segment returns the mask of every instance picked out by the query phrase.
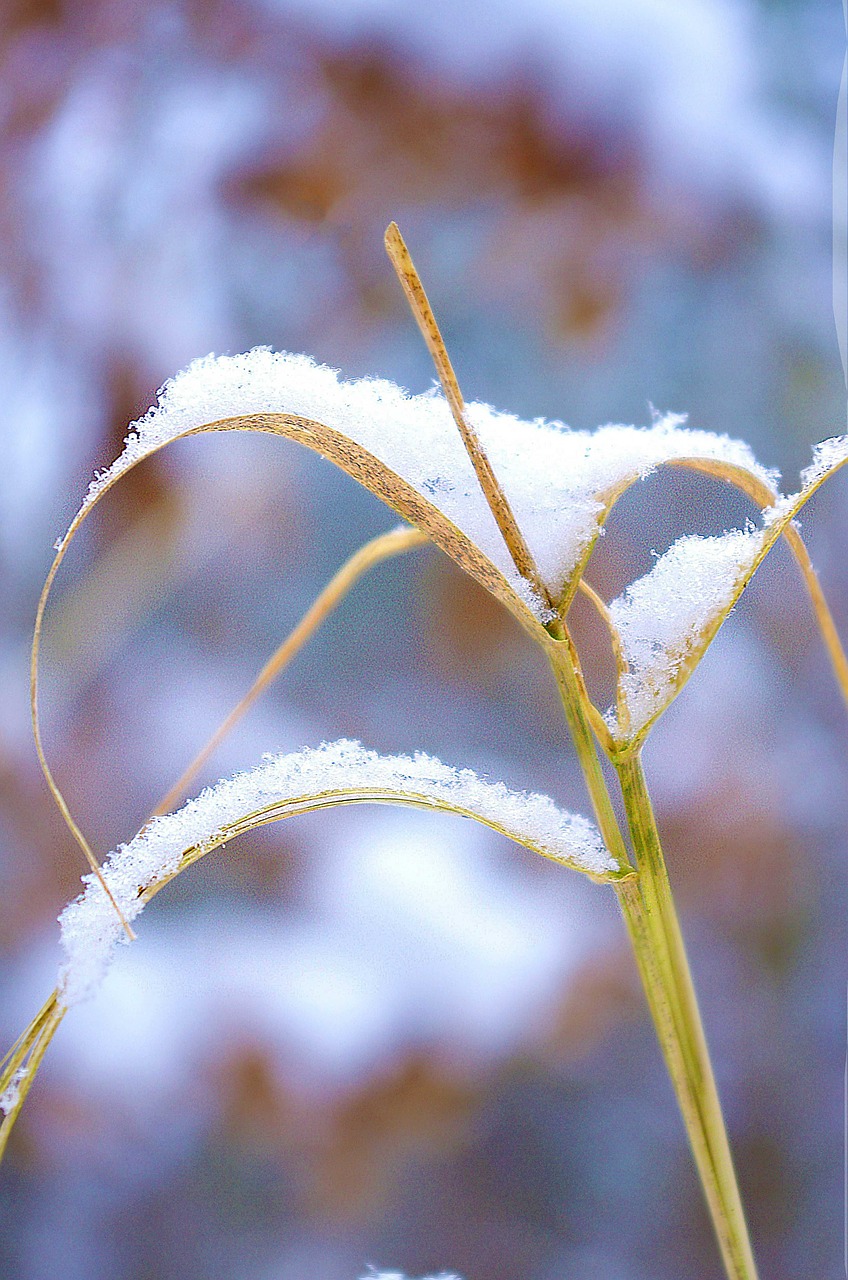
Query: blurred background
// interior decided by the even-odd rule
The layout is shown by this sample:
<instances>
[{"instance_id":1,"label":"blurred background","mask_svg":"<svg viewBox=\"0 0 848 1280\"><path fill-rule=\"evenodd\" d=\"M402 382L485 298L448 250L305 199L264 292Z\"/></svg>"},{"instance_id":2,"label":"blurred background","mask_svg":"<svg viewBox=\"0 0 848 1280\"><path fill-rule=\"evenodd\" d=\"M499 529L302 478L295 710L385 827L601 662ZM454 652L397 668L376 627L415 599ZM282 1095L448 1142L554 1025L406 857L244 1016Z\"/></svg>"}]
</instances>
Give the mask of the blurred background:
<instances>
[{"instance_id":1,"label":"blurred background","mask_svg":"<svg viewBox=\"0 0 848 1280\"><path fill-rule=\"evenodd\" d=\"M688 412L690 425L746 438L792 491L814 441L845 430L845 390L832 309L832 162L845 27L838 0L454 0L414 6L394 0L3 0L0 30L0 574L1 1033L9 1044L53 986L59 955L55 915L76 891L82 864L37 770L28 717L28 648L37 596L52 554L95 469L107 464L162 382L196 356L266 344L425 390L433 372L381 247L386 222L399 221L429 290L467 398L586 429L610 421L650 423L652 408ZM21 1280L354 1280L370 1264L420 1274L449 1267L474 1280L715 1280L720 1270L701 1195L611 894L456 819L364 807L275 825L207 859L157 899L96 1000L66 1018L22 1116L0 1178L0 1273ZM842 1268L848 723L791 562L779 547L645 751L763 1276L837 1276ZM280 440L236 436L182 441L135 470L100 507L63 568L45 635L43 695L46 750L75 815L100 855L132 835L345 556L395 518L327 463ZM547 670L510 618L438 552L421 549L366 578L211 762L204 782L278 751L348 735L382 751L424 749L588 811ZM718 532L752 513L715 483L663 474L625 498L593 560L590 580L611 599L682 532ZM840 477L812 503L803 525L843 635L848 634L847 488ZM604 640L578 608L573 624L597 699L610 697Z\"/></svg>"}]
</instances>

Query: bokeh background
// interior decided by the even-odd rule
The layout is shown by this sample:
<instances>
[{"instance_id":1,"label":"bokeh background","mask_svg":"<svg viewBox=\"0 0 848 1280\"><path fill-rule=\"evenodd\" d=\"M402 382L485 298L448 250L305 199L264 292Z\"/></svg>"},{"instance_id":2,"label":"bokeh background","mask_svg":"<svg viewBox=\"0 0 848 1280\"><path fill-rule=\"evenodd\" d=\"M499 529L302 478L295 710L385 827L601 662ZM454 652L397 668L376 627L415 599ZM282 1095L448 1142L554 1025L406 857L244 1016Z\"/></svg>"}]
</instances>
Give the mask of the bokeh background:
<instances>
[{"instance_id":1,"label":"bokeh background","mask_svg":"<svg viewBox=\"0 0 848 1280\"><path fill-rule=\"evenodd\" d=\"M263 345L306 351L352 375L380 374L422 391L433 373L382 250L383 227L397 218L423 272L467 397L581 426L650 421L652 408L688 412L691 425L743 437L793 485L814 441L845 430L845 390L832 309L832 163L845 25L838 0L439 0L426 6L394 0L3 0L0 33L0 573L0 829L3 1040L10 1042L51 988L59 955L55 918L84 869L40 778L28 727L27 661L35 601L52 552L96 467L107 464L162 382L196 356ZM691 1161L611 895L456 819L362 808L280 824L217 853L157 899L96 1000L66 1018L20 1122L0 1177L0 1273L16 1280L353 1280L370 1264L420 1274L449 1267L474 1280L714 1280L720 1271ZM763 1275L772 1279L842 1274L847 720L790 561L779 547L645 751ZM63 571L45 638L43 698L47 751L80 823L101 855L132 834L344 557L395 518L328 464L277 439L224 437L183 441L138 468L102 505ZM262 754L348 734L381 751L425 749L587 811L548 674L514 623L432 549L379 569L360 586L213 760L205 780L254 764ZM681 532L717 532L751 513L718 485L664 474L627 497L592 562L592 582L610 599ZM803 525L843 634L848 633L847 491L840 477L815 500ZM574 625L598 699L610 694L603 639L578 609Z\"/></svg>"}]
</instances>

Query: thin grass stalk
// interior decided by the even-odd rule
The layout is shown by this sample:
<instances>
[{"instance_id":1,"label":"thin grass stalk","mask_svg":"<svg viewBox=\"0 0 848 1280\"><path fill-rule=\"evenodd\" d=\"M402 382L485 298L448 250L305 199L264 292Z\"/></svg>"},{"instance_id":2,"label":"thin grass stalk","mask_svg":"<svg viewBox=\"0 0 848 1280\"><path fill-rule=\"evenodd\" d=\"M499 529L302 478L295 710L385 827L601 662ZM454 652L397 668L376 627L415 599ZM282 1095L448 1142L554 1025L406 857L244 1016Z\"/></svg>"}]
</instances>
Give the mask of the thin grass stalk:
<instances>
[{"instance_id":1,"label":"thin grass stalk","mask_svg":"<svg viewBox=\"0 0 848 1280\"><path fill-rule=\"evenodd\" d=\"M756 1280L757 1273L708 1048L655 819L638 752L616 762L638 873L638 895L621 885L619 895L660 1042L683 1116L728 1278L732 1280Z\"/></svg>"},{"instance_id":2,"label":"thin grass stalk","mask_svg":"<svg viewBox=\"0 0 848 1280\"><path fill-rule=\"evenodd\" d=\"M658 951L652 940L649 918L638 874L617 884L616 891L656 1031L673 1080L682 1070L683 1056L676 1030L676 1019L672 1005L673 991L667 972L661 969L666 948ZM587 701L566 643L551 649L549 655L566 718L599 828L607 846L623 864L628 855L621 829L615 813L587 714Z\"/></svg>"},{"instance_id":3,"label":"thin grass stalk","mask_svg":"<svg viewBox=\"0 0 848 1280\"><path fill-rule=\"evenodd\" d=\"M151 817L167 813L177 806L193 780L223 741L255 703L268 686L275 680L311 638L329 615L346 597L353 587L367 571L388 559L425 545L429 542L427 535L412 527L401 527L379 535L362 546L343 564L286 638L264 665L248 691L227 716L151 813Z\"/></svg>"},{"instance_id":4,"label":"thin grass stalk","mask_svg":"<svg viewBox=\"0 0 848 1280\"><path fill-rule=\"evenodd\" d=\"M827 601L805 544L795 528L790 524L784 533L794 554L804 579L821 637L828 653L834 675L845 703L848 705L848 660Z\"/></svg>"},{"instance_id":5,"label":"thin grass stalk","mask_svg":"<svg viewBox=\"0 0 848 1280\"><path fill-rule=\"evenodd\" d=\"M683 1050L676 1030L678 1021L674 1008L674 988L664 961L667 953L665 946L657 948L653 937L639 874L616 885L620 905L653 1021L672 1079L685 1074ZM623 862L628 856L624 839L614 810L586 711L587 702L566 643L551 650L549 655L569 728L599 828L608 848Z\"/></svg>"}]
</instances>

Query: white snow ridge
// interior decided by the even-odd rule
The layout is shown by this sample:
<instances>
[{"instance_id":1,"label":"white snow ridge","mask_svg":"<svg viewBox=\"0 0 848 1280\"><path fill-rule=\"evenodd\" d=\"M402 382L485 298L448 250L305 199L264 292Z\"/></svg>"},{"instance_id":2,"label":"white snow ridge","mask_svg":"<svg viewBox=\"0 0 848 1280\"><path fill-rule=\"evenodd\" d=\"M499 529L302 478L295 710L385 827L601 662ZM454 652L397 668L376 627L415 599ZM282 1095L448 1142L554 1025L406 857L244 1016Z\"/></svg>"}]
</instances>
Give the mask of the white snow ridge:
<instances>
[{"instance_id":1,"label":"white snow ridge","mask_svg":"<svg viewBox=\"0 0 848 1280\"><path fill-rule=\"evenodd\" d=\"M485 780L470 770L457 770L428 755L381 756L352 741L342 740L286 755L268 756L260 767L217 783L173 813L153 819L138 835L111 854L103 866L104 878L128 922L138 917L145 904L140 892L175 873L186 850L213 848L252 825L321 806L316 797L328 804L359 799L429 805L474 817L543 855L601 876L617 869L594 826L586 818L561 811L548 796L510 790L502 784ZM116 944L126 937L117 914L96 875L84 876L85 891L60 915L61 935L67 959L59 979L62 1003L68 1007L93 992L106 972Z\"/></svg>"}]
</instances>

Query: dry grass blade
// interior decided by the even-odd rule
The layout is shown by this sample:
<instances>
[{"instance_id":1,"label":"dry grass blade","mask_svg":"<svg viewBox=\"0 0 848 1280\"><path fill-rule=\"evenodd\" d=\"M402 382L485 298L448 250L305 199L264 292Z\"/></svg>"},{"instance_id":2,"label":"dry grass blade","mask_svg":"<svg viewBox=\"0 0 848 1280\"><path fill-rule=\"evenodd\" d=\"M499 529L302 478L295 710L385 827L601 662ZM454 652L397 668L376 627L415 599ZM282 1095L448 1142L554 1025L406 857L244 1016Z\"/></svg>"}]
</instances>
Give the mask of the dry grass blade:
<instances>
[{"instance_id":1,"label":"dry grass blade","mask_svg":"<svg viewBox=\"0 0 848 1280\"><path fill-rule=\"evenodd\" d=\"M426 544L429 540L426 535L414 528L399 528L374 538L356 551L333 577L303 617L263 667L249 690L229 714L153 811L152 816L161 815L171 810L182 798L193 780L220 744L266 689L296 655L362 576L377 564Z\"/></svg>"},{"instance_id":2,"label":"dry grass blade","mask_svg":"<svg viewBox=\"0 0 848 1280\"><path fill-rule=\"evenodd\" d=\"M509 609L526 630L537 640L545 635L544 629L524 601L519 598L502 573L458 527L420 492L363 446L342 432L319 421L285 413L253 413L212 421L180 431L150 447L143 455L127 462L100 485L94 498L88 500L75 518L60 546L57 561L62 558L69 542L92 509L117 481L140 462L176 439L212 432L236 431L272 434L294 441L327 458L387 504L403 518L416 526Z\"/></svg>"},{"instance_id":3,"label":"dry grass blade","mask_svg":"<svg viewBox=\"0 0 848 1280\"><path fill-rule=\"evenodd\" d=\"M848 661L829 608L805 544L799 531L790 523L782 532L795 557L805 582L822 638L828 652L835 675L844 699L848 705ZM700 472L731 485L747 495L761 511L767 510L778 500L779 494L751 471L722 459L682 456L658 462L655 470L672 467ZM568 587L559 605L560 612L564 617L576 593L597 541L597 534L587 545L573 573ZM604 526L616 504L641 478L637 473L611 491L597 495L603 505L598 517L598 534Z\"/></svg>"},{"instance_id":4,"label":"dry grass blade","mask_svg":"<svg viewBox=\"0 0 848 1280\"><path fill-rule=\"evenodd\" d=\"M443 339L427 296L399 228L392 221L385 234L385 246L436 368L444 393L480 485L518 571L532 586L539 597L551 611L555 611L550 595L513 513L509 502L494 472L476 431L467 415L463 398Z\"/></svg>"},{"instance_id":5,"label":"dry grass blade","mask_svg":"<svg viewBox=\"0 0 848 1280\"><path fill-rule=\"evenodd\" d=\"M604 623L609 637L617 672L616 691L616 712L619 725L626 735L629 731L629 713L620 678L628 672L629 666L618 631L614 624L607 605L585 579L580 577L578 588L592 604ZM611 746L611 738L607 730L607 747Z\"/></svg>"},{"instance_id":6,"label":"dry grass blade","mask_svg":"<svg viewBox=\"0 0 848 1280\"><path fill-rule=\"evenodd\" d=\"M790 520L781 530L801 571L823 642L827 650L835 677L846 705L848 705L848 660L825 596L801 534ZM722 459L681 456L661 462L656 468L675 467L702 473L731 485L747 495L762 512L771 508L779 497L778 493L767 485L753 472ZM603 527L616 503L640 478L635 475L612 492L602 495L603 509L598 520L598 531ZM570 587L560 607L565 613L578 589L595 545L594 539L587 547L573 576Z\"/></svg>"},{"instance_id":7,"label":"dry grass blade","mask_svg":"<svg viewBox=\"0 0 848 1280\"><path fill-rule=\"evenodd\" d=\"M796 560L804 580L823 642L827 650L835 676L844 700L848 706L848 660L816 572L812 564L807 547L798 529L790 520L781 530ZM706 473L732 484L747 494L761 510L766 510L774 504L777 496L757 477L741 469L718 461L694 459L680 459L673 464Z\"/></svg>"}]
</instances>

